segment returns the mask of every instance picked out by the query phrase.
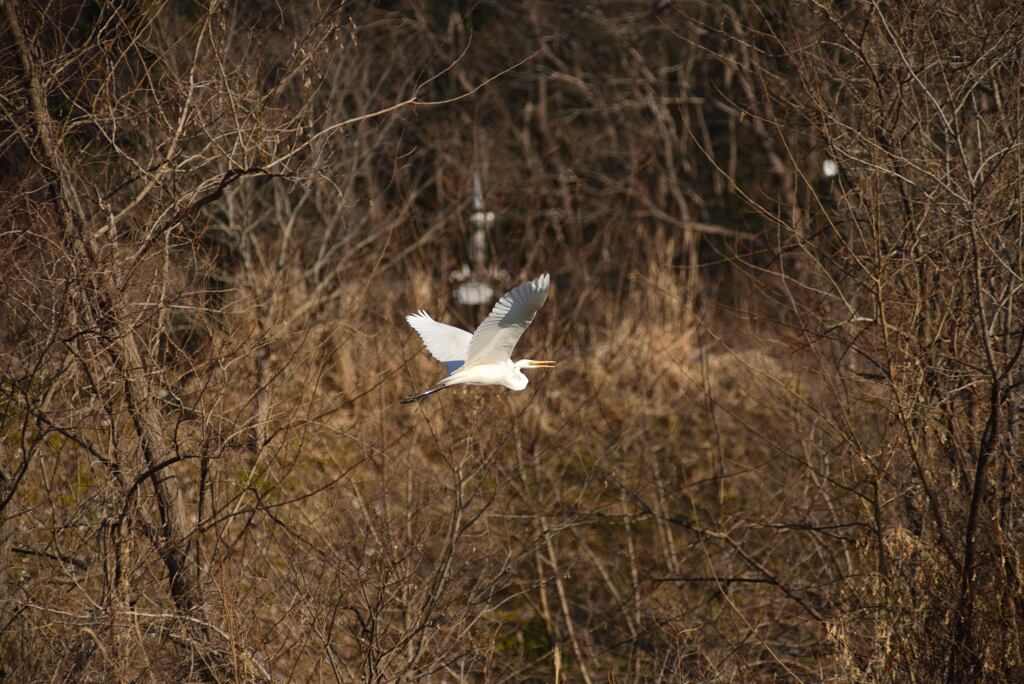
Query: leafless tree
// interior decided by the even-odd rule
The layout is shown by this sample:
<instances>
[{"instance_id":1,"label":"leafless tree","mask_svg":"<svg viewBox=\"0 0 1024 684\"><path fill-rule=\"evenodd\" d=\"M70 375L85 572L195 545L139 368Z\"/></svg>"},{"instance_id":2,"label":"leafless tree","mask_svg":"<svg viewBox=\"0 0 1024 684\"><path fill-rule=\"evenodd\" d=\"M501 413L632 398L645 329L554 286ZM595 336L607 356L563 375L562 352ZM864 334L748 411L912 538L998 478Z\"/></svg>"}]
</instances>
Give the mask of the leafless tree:
<instances>
[{"instance_id":1,"label":"leafless tree","mask_svg":"<svg viewBox=\"0 0 1024 684\"><path fill-rule=\"evenodd\" d=\"M504 2L99 3L0 0L0 245L0 678L12 681L1019 681L1022 658L1020 462L1022 233L1021 76L1024 12L1012 3L696 1ZM462 389L408 409L396 400L435 371L400 316L421 307L470 328L482 310L448 303L462 264L486 262L497 289L544 270L554 273L554 293L523 343L559 358L559 371L519 394ZM469 252L475 184L496 214L486 255Z\"/></svg>"}]
</instances>

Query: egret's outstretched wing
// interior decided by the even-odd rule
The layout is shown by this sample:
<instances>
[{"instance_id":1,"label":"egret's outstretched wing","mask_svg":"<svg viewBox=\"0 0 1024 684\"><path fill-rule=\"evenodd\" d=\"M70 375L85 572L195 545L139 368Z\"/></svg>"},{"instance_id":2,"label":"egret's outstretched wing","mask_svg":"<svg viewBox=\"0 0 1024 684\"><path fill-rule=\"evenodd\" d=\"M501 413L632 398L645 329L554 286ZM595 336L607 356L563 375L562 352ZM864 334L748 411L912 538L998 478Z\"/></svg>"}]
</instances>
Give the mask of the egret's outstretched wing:
<instances>
[{"instance_id":1,"label":"egret's outstretched wing","mask_svg":"<svg viewBox=\"0 0 1024 684\"><path fill-rule=\"evenodd\" d=\"M406 317L407 322L418 333L427 349L434 358L445 365L449 373L453 372L462 366L468 354L468 349L472 336L469 332L456 327L441 323L431 318L426 312L422 310Z\"/></svg>"},{"instance_id":2,"label":"egret's outstretched wing","mask_svg":"<svg viewBox=\"0 0 1024 684\"><path fill-rule=\"evenodd\" d=\"M544 274L533 280L518 286L501 297L485 320L481 323L472 335L466 360L467 366L484 363L492 363L508 360L517 342L547 298L550 285L550 275Z\"/></svg>"}]
</instances>

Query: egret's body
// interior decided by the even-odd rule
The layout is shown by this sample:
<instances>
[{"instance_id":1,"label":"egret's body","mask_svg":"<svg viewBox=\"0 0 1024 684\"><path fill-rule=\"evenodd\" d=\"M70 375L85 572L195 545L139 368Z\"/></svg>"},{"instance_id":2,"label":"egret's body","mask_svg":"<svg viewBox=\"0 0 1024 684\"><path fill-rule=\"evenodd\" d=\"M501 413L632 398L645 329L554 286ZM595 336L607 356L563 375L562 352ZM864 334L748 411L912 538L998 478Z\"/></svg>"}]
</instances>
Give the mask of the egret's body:
<instances>
[{"instance_id":1,"label":"egret's body","mask_svg":"<svg viewBox=\"0 0 1024 684\"><path fill-rule=\"evenodd\" d=\"M449 370L449 375L431 389L404 399L403 403L421 399L445 388L457 385L493 385L502 386L514 391L522 391L528 384L528 377L521 371L528 368L551 368L555 362L526 359L512 362L510 355L518 340L546 300L550 284L550 275L545 274L509 291L496 303L491 312L473 333L433 320L424 310L407 316L407 321L418 333L430 353Z\"/></svg>"},{"instance_id":2,"label":"egret's body","mask_svg":"<svg viewBox=\"0 0 1024 684\"><path fill-rule=\"evenodd\" d=\"M484 364L461 369L452 374L451 379L447 384L487 385L500 385L514 391L518 391L524 389L528 383L526 376L510 360L503 363Z\"/></svg>"}]
</instances>

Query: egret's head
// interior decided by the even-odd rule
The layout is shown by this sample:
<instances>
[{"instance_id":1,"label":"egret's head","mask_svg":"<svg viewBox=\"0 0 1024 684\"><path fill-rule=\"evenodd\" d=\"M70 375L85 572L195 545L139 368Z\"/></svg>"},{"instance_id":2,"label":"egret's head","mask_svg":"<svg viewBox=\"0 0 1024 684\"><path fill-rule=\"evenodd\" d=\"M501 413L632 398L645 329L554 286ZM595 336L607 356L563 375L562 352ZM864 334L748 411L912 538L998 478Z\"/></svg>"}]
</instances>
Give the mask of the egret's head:
<instances>
[{"instance_id":1,"label":"egret's head","mask_svg":"<svg viewBox=\"0 0 1024 684\"><path fill-rule=\"evenodd\" d=\"M552 368L557 364L553 361L546 361L526 359L515 362L516 367L520 370L542 368Z\"/></svg>"}]
</instances>

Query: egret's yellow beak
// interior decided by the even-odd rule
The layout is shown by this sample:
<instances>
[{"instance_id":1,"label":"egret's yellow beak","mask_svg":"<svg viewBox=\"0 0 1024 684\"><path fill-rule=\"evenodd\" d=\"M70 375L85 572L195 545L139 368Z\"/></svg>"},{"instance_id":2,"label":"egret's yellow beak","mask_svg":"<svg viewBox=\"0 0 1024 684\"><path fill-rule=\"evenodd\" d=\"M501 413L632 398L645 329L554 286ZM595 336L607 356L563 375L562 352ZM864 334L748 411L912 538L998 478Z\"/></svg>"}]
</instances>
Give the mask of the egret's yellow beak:
<instances>
[{"instance_id":1,"label":"egret's yellow beak","mask_svg":"<svg viewBox=\"0 0 1024 684\"><path fill-rule=\"evenodd\" d=\"M533 368L551 368L555 367L556 363L555 361L539 360L531 360L528 367Z\"/></svg>"}]
</instances>

